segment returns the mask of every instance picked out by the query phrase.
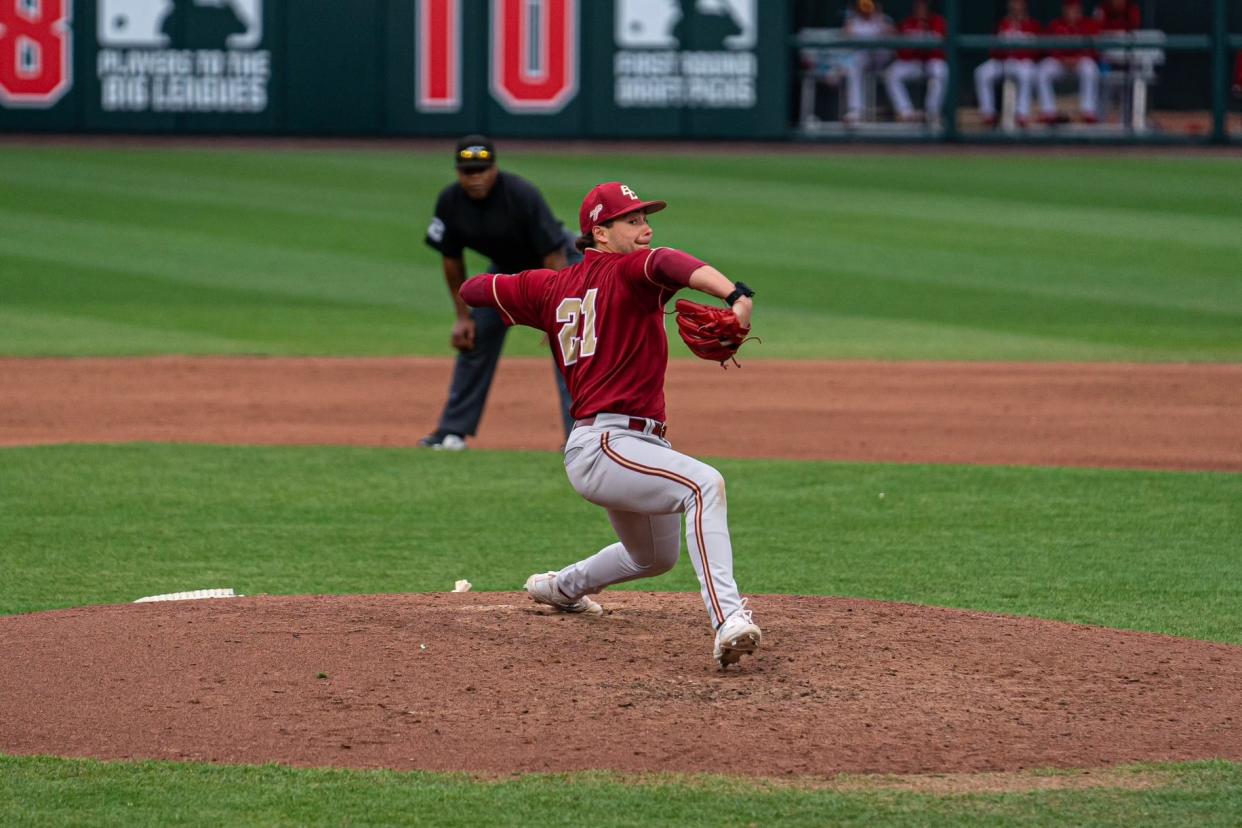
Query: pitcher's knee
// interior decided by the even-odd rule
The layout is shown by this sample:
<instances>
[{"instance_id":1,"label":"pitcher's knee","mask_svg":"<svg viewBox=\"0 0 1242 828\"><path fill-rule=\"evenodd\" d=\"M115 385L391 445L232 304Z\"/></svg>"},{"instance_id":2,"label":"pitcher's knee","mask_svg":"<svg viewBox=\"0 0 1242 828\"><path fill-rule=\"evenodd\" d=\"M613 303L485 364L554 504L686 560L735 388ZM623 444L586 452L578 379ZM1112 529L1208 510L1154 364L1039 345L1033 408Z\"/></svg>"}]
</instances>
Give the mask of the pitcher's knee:
<instances>
[{"instance_id":1,"label":"pitcher's knee","mask_svg":"<svg viewBox=\"0 0 1242 828\"><path fill-rule=\"evenodd\" d=\"M709 508L715 505L725 503L726 495L726 486L723 476L713 468L708 467L705 473L699 476L696 481L698 489L689 496L687 506L698 505L693 502L701 496L704 507Z\"/></svg>"},{"instance_id":2,"label":"pitcher's knee","mask_svg":"<svg viewBox=\"0 0 1242 828\"><path fill-rule=\"evenodd\" d=\"M673 569L678 562L680 551L680 546L669 550L661 551L651 565L651 574L656 575L665 573Z\"/></svg>"},{"instance_id":3,"label":"pitcher's knee","mask_svg":"<svg viewBox=\"0 0 1242 828\"><path fill-rule=\"evenodd\" d=\"M667 548L657 548L652 551L651 557L640 562L634 560L634 565L641 573L641 577L652 577L660 575L673 569L678 561L680 553L680 544Z\"/></svg>"}]
</instances>

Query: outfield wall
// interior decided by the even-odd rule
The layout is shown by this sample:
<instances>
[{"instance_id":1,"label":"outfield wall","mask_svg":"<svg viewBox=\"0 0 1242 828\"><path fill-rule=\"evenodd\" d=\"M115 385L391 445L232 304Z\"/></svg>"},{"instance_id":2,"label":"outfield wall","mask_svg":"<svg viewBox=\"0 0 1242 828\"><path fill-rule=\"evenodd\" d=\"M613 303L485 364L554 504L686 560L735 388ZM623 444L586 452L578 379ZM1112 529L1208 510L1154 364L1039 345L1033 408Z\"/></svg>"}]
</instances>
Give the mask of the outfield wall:
<instances>
[{"instance_id":1,"label":"outfield wall","mask_svg":"<svg viewBox=\"0 0 1242 828\"><path fill-rule=\"evenodd\" d=\"M744 14L700 12L648 0L203 0L0 0L0 130L234 133L448 135L474 131L529 137L693 137L778 138L788 134L788 3L746 0L737 6Z\"/></svg>"},{"instance_id":2,"label":"outfield wall","mask_svg":"<svg viewBox=\"0 0 1242 828\"><path fill-rule=\"evenodd\" d=\"M450 136L475 131L514 137L776 139L807 137L796 113L802 59L794 29L825 23L839 26L844 0L677 0L0 0L0 131L316 135ZM1162 0L1161 15L1151 17L1184 41L1150 93L1172 109L1214 107L1215 137L1223 140L1226 99L1223 67L1242 38L1226 34L1242 25L1242 3L1214 0L1191 4ZM990 45L987 37L1004 5L1000 0L940 0L965 45L949 52L958 55L949 106L972 106L970 73ZM898 19L908 11L909 0L893 0L885 9ZM916 133L915 137L957 139L955 116L944 134ZM1035 0L1042 19L1049 19L1055 0Z\"/></svg>"}]
</instances>

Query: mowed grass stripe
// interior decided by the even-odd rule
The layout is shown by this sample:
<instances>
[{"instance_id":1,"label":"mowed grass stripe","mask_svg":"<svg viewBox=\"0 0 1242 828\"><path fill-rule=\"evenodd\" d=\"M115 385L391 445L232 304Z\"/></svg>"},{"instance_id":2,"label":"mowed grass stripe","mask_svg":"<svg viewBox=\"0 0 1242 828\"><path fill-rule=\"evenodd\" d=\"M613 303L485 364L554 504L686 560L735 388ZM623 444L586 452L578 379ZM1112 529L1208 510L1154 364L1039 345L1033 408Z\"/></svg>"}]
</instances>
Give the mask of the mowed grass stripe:
<instances>
[{"instance_id":1,"label":"mowed grass stripe","mask_svg":"<svg viewBox=\"0 0 1242 828\"><path fill-rule=\"evenodd\" d=\"M188 230L165 230L158 234L145 227L43 217L34 220L23 214L0 211L0 220L13 229L13 235L0 239L0 254L13 263L12 272L1 276L33 295L50 289L39 276L43 265L72 269L106 269L125 276L144 277L168 283L170 290L180 284L220 290L266 291L263 307L279 306L282 302L329 301L343 305L372 305L379 308L416 313L421 310L417 288L408 266L340 251L315 251L267 241L239 241L225 247L210 233ZM97 290L106 292L114 283L109 279L100 279ZM68 248L59 241L72 236L78 243ZM296 271L302 278L290 278Z\"/></svg>"},{"instance_id":2,"label":"mowed grass stripe","mask_svg":"<svg viewBox=\"0 0 1242 828\"><path fill-rule=\"evenodd\" d=\"M376 593L446 591L463 576L481 590L517 590L530 572L562 566L615 540L604 513L573 494L556 454L482 452L456 456L413 450L132 445L23 448L0 451L0 569L6 573L0 613L128 601L143 595L228 585L246 594ZM716 463L728 479L736 574L744 592L842 595L1010 613L1242 643L1242 562L1235 545L1242 532L1242 475L1050 469L892 466L722 460ZM693 570L685 562L671 573L630 588L697 592Z\"/></svg>"},{"instance_id":3,"label":"mowed grass stripe","mask_svg":"<svg viewBox=\"0 0 1242 828\"><path fill-rule=\"evenodd\" d=\"M411 332L411 314L392 307L342 303L305 296L292 297L263 290L178 282L97 266L63 267L18 256L8 260L39 273L38 280L0 273L0 289L14 305L26 308L9 334L15 354L74 356L92 331L106 337L112 346L125 353L295 354L320 350L333 336L394 343L407 341ZM64 326L64 338L55 320L80 316L84 328L72 323ZM430 339L434 333L426 329L422 334ZM351 349L366 354L366 347Z\"/></svg>"},{"instance_id":4,"label":"mowed grass stripe","mask_svg":"<svg viewBox=\"0 0 1242 828\"><path fill-rule=\"evenodd\" d=\"M729 172L722 178L760 183L794 180L813 185L838 186L899 196L909 194L950 196L967 195L1025 204L1054 204L1145 212L1155 209L1176 213L1230 217L1239 211L1239 195L1219 185L1240 175L1237 159L1200 156L1191 153L1181 156L1142 155L1135 157L1038 153L1025 154L937 153L814 154L794 150L784 155L778 147L774 153L751 156L678 154L677 169L688 175L699 176L725 166ZM631 154L619 161L638 175L661 173L665 167L665 159L656 154ZM557 158L542 161L551 169L561 162Z\"/></svg>"},{"instance_id":5,"label":"mowed grass stripe","mask_svg":"<svg viewBox=\"0 0 1242 828\"><path fill-rule=\"evenodd\" d=\"M949 236L933 221L923 220L906 223L895 241L891 229L859 221L850 241L839 240L832 243L833 260L877 279L916 279L931 286L942 285L987 289L997 287L1038 300L1042 297L1070 300L1082 298L1123 306L1147 306L1242 315L1235 297L1238 288L1233 257L1225 255L1197 255L1195 270L1187 270L1184 282L1170 285L1167 278L1168 264L1159 261L1159 250L1152 250L1153 257L1141 262L1134 261L1136 250L1133 244L1098 244L1088 254L1076 249L1048 250L1045 240L1027 237L982 237L968 230ZM807 238L773 254L771 260L798 271L797 275L809 285L825 282L823 271L804 267L804 260L823 251ZM921 267L913 270L903 249L908 243L919 246ZM746 268L758 268L766 258L754 254L740 258Z\"/></svg>"},{"instance_id":6,"label":"mowed grass stripe","mask_svg":"<svg viewBox=\"0 0 1242 828\"><path fill-rule=\"evenodd\" d=\"M129 173L111 171L86 178L60 178L49 181L41 173L28 169L6 176L7 186L40 194L42 198L27 198L26 203L32 207L69 198L106 205L110 202L124 202L130 209L124 214L109 214L104 208L93 211L98 217L118 220L153 219L167 221L176 216L160 208L175 207L191 209L209 222L238 211L265 214L282 214L286 221L336 221L354 229L387 224L390 231L404 227L408 220L408 199L396 193L369 193L361 190L357 181L313 185L307 182L266 182L260 179L233 181L213 177L147 174L134 181Z\"/></svg>"},{"instance_id":7,"label":"mowed grass stripe","mask_svg":"<svg viewBox=\"0 0 1242 828\"><path fill-rule=\"evenodd\" d=\"M749 362L752 356L765 358L776 354L777 348L783 358L817 359L826 347L839 359L962 360L964 350L989 356L991 361L1022 361L1037 351L1045 361L1132 361L1140 359L1132 346L1104 345L1056 338L1046 332L1018 333L1006 330L985 330L964 325L957 326L915 321L803 311L783 307L775 309L765 308L762 313L764 331L779 330L780 340L774 344L765 336L761 346L743 352L743 362ZM1153 360L1178 358L1176 352L1147 349L1142 353ZM674 339L673 352L681 349Z\"/></svg>"},{"instance_id":8,"label":"mowed grass stripe","mask_svg":"<svg viewBox=\"0 0 1242 828\"><path fill-rule=\"evenodd\" d=\"M1242 767L1220 761L1126 768L1110 773L1119 781L1116 787L941 795L893 790L843 790L836 787L742 780L722 776L633 778L612 774L542 775L482 780L465 775L176 764L158 762L106 763L84 760L0 757L0 822L27 825L418 825L468 826L487 825L581 826L586 813L592 825L694 826L803 825L1038 826L1229 825L1242 806ZM1151 785L1134 790L1122 787L1128 776L1143 776Z\"/></svg>"},{"instance_id":9,"label":"mowed grass stripe","mask_svg":"<svg viewBox=\"0 0 1242 828\"><path fill-rule=\"evenodd\" d=\"M7 183L7 194L0 203L9 213L30 219L69 220L98 223L102 228L144 231L156 241L175 248L177 236L164 240L162 234L186 233L211 238L223 245L248 243L352 256L377 262L405 263L414 251L412 242L421 242L421 235L411 233L413 204L392 192L366 189L364 182L344 181L351 188L343 195L332 188L293 183L270 192L272 186L261 179L241 179L222 185L214 179L204 182L192 177L182 180L170 175L115 174L101 181L94 177L61 177L48 184L42 176L25 175Z\"/></svg>"},{"instance_id":10,"label":"mowed grass stripe","mask_svg":"<svg viewBox=\"0 0 1242 828\"><path fill-rule=\"evenodd\" d=\"M1234 231L1236 221L1224 216L1163 213L1155 205L1145 210L1124 210L1113 207L1031 203L1018 191L1005 198L977 196L966 189L953 195L877 191L866 187L849 187L827 180L798 178L791 181L767 180L761 182L720 180L717 197L694 187L699 178L681 168L664 179L664 188L674 194L682 191L689 207L700 214L714 204L714 213L725 209L721 201L765 212L811 212L830 222L843 217L894 224L933 216L942 224L972 227L982 235L1042 233L1050 237L1062 236L1084 248L1101 239L1128 242L1156 242L1183 249L1212 246L1235 251L1242 248L1242 242Z\"/></svg>"},{"instance_id":11,"label":"mowed grass stripe","mask_svg":"<svg viewBox=\"0 0 1242 828\"><path fill-rule=\"evenodd\" d=\"M668 199L673 208L656 219L658 242L688 248L761 289L759 317L811 320L794 332L770 325L752 358L873 356L879 358L1233 360L1242 352L1242 280L1235 265L1242 251L1242 164L1230 160L1035 156L702 156L599 153L547 154L506 152L504 165L535 180L570 225L585 187L602 179L626 179L641 192ZM46 268L77 272L81 280L103 279L92 265L137 272L170 283L258 289L264 293L264 312L242 321L257 330L240 335L233 302L203 303L191 317L185 341L169 336L168 351L204 353L203 334L255 343L273 353L340 354L442 354L450 312L436 255L421 243L436 194L452 177L442 152L342 152L20 149L0 148L0 214L14 231L0 245L0 275L39 284ZM48 285L38 300L9 301L10 310L110 321L107 302ZM21 326L0 332L0 354L67 353L63 345L32 340ZM82 354L148 353L128 339L70 337ZM358 307L340 315L307 312L305 296ZM391 320L404 314L413 334L394 337ZM513 351L534 354L536 339L526 338ZM487 263L471 255L468 269L481 271ZM149 315L164 316L164 307L151 299Z\"/></svg>"},{"instance_id":12,"label":"mowed grass stripe","mask_svg":"<svg viewBox=\"0 0 1242 828\"><path fill-rule=\"evenodd\" d=\"M1108 346L1131 346L1137 354L1152 350L1165 353L1196 349L1231 359L1242 358L1242 339L1235 333L1242 328L1242 314L1184 310L1078 297L1032 297L1027 290L941 284L932 289L919 279L836 268L831 281L807 292L820 297L838 313L859 318L901 320L917 317L948 330L961 323L963 312L971 313L970 330L1046 337L1064 342L1095 343ZM1160 346L1151 348L1153 340Z\"/></svg>"},{"instance_id":13,"label":"mowed grass stripe","mask_svg":"<svg viewBox=\"0 0 1242 828\"><path fill-rule=\"evenodd\" d=\"M40 310L28 306L19 312L0 306L0 326L14 344L14 354L26 355L73 357L93 350L98 341L106 339L128 354L166 354L174 352L187 352L221 354L247 354L256 351L252 344L214 334L196 335L179 325L175 330L170 331L145 318L133 323L104 319L94 315L88 317Z\"/></svg>"},{"instance_id":14,"label":"mowed grass stripe","mask_svg":"<svg viewBox=\"0 0 1242 828\"><path fill-rule=\"evenodd\" d=\"M896 223L848 216L837 223L833 237L824 238L810 222L789 228L791 237L778 249L734 252L748 269L768 263L786 270L795 269L812 284L828 281L838 266L867 270L877 277L918 278L931 284L990 285L1029 292L1033 296L1089 297L1123 303L1164 304L1242 312L1242 296L1232 252L1211 250L1173 251L1158 243L1097 240L1088 245L1050 246L1047 238L1032 234L984 234L968 223L950 228L932 216ZM731 245L724 229L708 233L707 243ZM919 250L918 267L912 269L908 249ZM1169 281L1170 271L1182 274L1178 281Z\"/></svg>"}]
</instances>

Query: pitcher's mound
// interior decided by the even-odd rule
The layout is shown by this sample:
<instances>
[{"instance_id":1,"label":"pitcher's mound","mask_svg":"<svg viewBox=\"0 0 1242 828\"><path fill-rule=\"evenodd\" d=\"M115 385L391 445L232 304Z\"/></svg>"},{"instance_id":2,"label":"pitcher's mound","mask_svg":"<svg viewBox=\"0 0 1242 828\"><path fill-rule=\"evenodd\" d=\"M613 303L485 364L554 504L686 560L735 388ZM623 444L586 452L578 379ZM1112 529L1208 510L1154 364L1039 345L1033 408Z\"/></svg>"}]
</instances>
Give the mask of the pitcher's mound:
<instances>
[{"instance_id":1,"label":"pitcher's mound","mask_svg":"<svg viewBox=\"0 0 1242 828\"><path fill-rule=\"evenodd\" d=\"M98 607L0 618L0 753L490 772L584 770L704 772L763 776L1002 771L1048 766L1089 767L1129 762L1242 757L1242 648L1146 634L923 607L817 597L757 596L751 603L765 636L761 650L725 674L714 667L707 619L697 595L609 592L600 597L610 614L600 618L552 614L518 593L252 598Z\"/></svg>"}]
</instances>

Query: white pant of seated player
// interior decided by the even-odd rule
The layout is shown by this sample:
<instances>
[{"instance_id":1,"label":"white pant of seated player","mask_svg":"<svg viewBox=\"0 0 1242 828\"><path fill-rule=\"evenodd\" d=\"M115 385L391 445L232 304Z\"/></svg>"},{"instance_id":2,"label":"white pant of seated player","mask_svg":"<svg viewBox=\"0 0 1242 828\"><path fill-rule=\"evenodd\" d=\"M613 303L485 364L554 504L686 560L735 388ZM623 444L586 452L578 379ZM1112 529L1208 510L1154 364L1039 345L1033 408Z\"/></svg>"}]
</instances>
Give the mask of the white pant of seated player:
<instances>
[{"instance_id":1,"label":"white pant of seated player","mask_svg":"<svg viewBox=\"0 0 1242 828\"><path fill-rule=\"evenodd\" d=\"M713 628L718 628L727 617L744 606L734 579L724 480L713 467L673 450L668 442L654 435L599 423L612 417L623 423L630 418L617 415L598 415L594 426L575 428L565 446L565 467L572 486L583 498L605 508L619 540L587 558L562 569L556 577L556 587L570 600L598 592L611 585L661 574L673 568L679 558L681 514L685 514L685 532L689 553Z\"/></svg>"},{"instance_id":2,"label":"white pant of seated player","mask_svg":"<svg viewBox=\"0 0 1242 828\"><path fill-rule=\"evenodd\" d=\"M846 77L846 93L847 111L845 117L849 120L860 120L865 114L870 116L870 101L864 90L864 78L870 73L878 72L888 59L890 52L883 50L866 50L852 53L843 61Z\"/></svg>"},{"instance_id":3,"label":"white pant of seated player","mask_svg":"<svg viewBox=\"0 0 1242 828\"><path fill-rule=\"evenodd\" d=\"M1016 116L1025 119L1029 117L1033 85L1036 71L1034 62L1026 59L1007 59L1003 60L992 58L979 65L975 71L976 89L980 113L986 118L994 118L996 114L994 84L1003 77L1009 77L1015 81L1017 87Z\"/></svg>"},{"instance_id":4,"label":"white pant of seated player","mask_svg":"<svg viewBox=\"0 0 1242 828\"><path fill-rule=\"evenodd\" d=\"M1079 85L1079 109L1082 114L1094 117L1098 108L1099 70L1097 62L1089 57L1081 57L1075 62L1074 69L1078 77ZM1057 114L1057 108L1053 85L1069 71L1065 61L1050 57L1045 59L1038 65L1038 95L1042 114L1048 116Z\"/></svg>"},{"instance_id":5,"label":"white pant of seated player","mask_svg":"<svg viewBox=\"0 0 1242 828\"><path fill-rule=\"evenodd\" d=\"M909 118L915 113L906 84L911 81L927 79L924 109L928 117L935 118L939 117L943 103L948 70L946 61L938 58L927 60L896 60L885 73L886 88L899 118Z\"/></svg>"}]
</instances>

